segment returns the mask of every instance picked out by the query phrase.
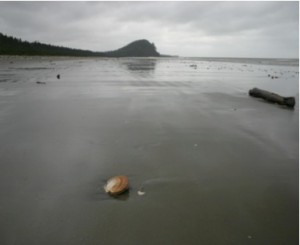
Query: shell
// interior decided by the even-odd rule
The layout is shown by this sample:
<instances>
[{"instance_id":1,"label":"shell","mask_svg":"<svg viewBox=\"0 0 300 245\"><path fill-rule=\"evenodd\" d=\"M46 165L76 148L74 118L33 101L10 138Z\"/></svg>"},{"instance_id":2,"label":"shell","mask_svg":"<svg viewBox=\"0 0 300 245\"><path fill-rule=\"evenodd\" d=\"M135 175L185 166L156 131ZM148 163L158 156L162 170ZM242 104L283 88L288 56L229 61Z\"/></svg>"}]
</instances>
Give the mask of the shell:
<instances>
[{"instance_id":1,"label":"shell","mask_svg":"<svg viewBox=\"0 0 300 245\"><path fill-rule=\"evenodd\" d=\"M129 181L127 176L116 176L109 179L104 187L105 192L112 195L117 195L121 194L129 189Z\"/></svg>"},{"instance_id":2,"label":"shell","mask_svg":"<svg viewBox=\"0 0 300 245\"><path fill-rule=\"evenodd\" d=\"M143 191L138 190L140 191L136 192L139 193L137 194L141 196L147 194Z\"/></svg>"}]
</instances>

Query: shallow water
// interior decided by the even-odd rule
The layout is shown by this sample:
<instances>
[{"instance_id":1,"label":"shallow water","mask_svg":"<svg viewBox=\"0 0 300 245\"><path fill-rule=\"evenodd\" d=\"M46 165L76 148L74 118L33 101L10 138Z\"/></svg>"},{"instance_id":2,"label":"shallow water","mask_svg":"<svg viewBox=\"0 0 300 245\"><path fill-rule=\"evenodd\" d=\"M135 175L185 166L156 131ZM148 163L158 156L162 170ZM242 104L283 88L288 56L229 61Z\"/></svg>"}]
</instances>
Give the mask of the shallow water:
<instances>
[{"instance_id":1,"label":"shallow water","mask_svg":"<svg viewBox=\"0 0 300 245\"><path fill-rule=\"evenodd\" d=\"M222 60L217 61L181 58L124 58L120 59L23 57L0 57L0 244L209 244L298 244L298 189L299 109L298 105L299 77L298 66L286 66ZM269 90L285 96L296 96L296 108L292 110L257 99L248 96L248 90L254 87ZM110 198L104 193L103 186L108 177L121 174L128 175L131 186L130 192L118 199ZM146 195L138 196L137 191L142 187ZM280 77L271 80L268 74Z\"/></svg>"}]
</instances>

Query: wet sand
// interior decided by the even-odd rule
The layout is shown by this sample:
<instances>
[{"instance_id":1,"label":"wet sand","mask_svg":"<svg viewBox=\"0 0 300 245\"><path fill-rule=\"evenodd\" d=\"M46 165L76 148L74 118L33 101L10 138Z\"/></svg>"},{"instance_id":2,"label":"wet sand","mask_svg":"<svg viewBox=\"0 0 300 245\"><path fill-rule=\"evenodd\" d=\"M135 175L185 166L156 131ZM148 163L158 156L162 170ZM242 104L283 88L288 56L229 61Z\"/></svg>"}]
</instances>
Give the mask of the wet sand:
<instances>
[{"instance_id":1,"label":"wet sand","mask_svg":"<svg viewBox=\"0 0 300 245\"><path fill-rule=\"evenodd\" d=\"M298 206L299 144L298 67L250 64L182 59L92 59L0 57L0 244L123 244L168 244L173 245L190 244L298 244ZM269 90L285 96L296 96L296 108L291 110L248 96L248 90L254 87ZM118 199L111 198L104 193L103 186L109 177L120 174L128 175L131 186L130 192ZM142 197L136 193L141 186L146 193ZM271 79L268 74L277 74L279 79Z\"/></svg>"}]
</instances>

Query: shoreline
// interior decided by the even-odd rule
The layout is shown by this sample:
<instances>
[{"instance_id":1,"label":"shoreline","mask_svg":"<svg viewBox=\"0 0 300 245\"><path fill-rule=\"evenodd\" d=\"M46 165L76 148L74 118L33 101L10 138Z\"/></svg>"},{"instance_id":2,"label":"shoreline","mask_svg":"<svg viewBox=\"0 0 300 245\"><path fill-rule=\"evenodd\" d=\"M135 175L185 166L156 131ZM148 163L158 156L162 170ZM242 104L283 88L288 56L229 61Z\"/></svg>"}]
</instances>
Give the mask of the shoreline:
<instances>
[{"instance_id":1,"label":"shoreline","mask_svg":"<svg viewBox=\"0 0 300 245\"><path fill-rule=\"evenodd\" d=\"M298 242L299 174L299 75L297 66L264 66L200 61L181 59L119 59L113 61L109 59L45 59L20 59L12 64L2 60L0 90L0 216L0 244L24 243L29 244L141 244L230 244L293 244ZM254 87L271 90L280 94L296 95L296 105L293 111L250 97L247 91ZM128 176L131 189L127 196L119 200L106 195L103 186L108 178L120 174ZM278 79L268 78L268 72L282 72ZM137 193L142 185L145 194L140 197ZM42 86L37 81L46 82Z\"/></svg>"}]
</instances>

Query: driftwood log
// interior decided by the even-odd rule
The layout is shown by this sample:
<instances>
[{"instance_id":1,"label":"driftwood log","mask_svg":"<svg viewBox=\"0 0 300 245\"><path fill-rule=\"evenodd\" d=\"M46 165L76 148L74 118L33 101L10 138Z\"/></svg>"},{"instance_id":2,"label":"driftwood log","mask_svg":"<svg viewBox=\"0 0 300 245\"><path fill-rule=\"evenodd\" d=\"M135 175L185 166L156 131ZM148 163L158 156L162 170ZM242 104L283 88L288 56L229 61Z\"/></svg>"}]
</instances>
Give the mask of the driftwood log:
<instances>
[{"instance_id":1,"label":"driftwood log","mask_svg":"<svg viewBox=\"0 0 300 245\"><path fill-rule=\"evenodd\" d=\"M276 103L282 105L292 108L295 106L295 97L284 97L277 94L256 88L252 88L254 89L249 90L249 95L255 97L264 99L272 103Z\"/></svg>"}]
</instances>

